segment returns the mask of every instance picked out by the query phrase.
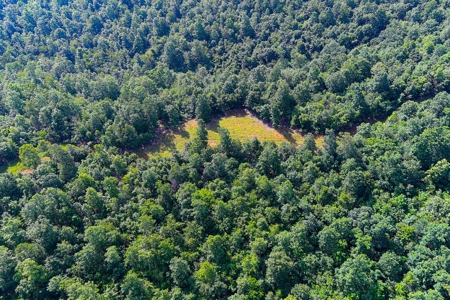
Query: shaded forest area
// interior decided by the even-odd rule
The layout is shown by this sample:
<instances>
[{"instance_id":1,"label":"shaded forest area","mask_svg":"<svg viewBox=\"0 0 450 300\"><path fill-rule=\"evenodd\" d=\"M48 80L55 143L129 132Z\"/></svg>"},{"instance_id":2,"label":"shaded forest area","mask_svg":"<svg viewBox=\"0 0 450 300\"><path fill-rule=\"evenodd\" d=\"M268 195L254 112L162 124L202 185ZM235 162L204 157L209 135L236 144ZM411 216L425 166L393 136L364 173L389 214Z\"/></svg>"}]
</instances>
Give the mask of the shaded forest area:
<instances>
[{"instance_id":1,"label":"shaded forest area","mask_svg":"<svg viewBox=\"0 0 450 300\"><path fill-rule=\"evenodd\" d=\"M130 300L135 299L250 299L450 299L450 94L450 14L448 1L277 1L161 1L127 0L119 1L17 1L0 2L0 159L5 162L19 160L27 172L0 174L0 299ZM234 108L249 108L267 123L325 135L320 148L309 133L300 148L284 143L233 140L227 130L219 129L218 147L209 147L206 125L212 116ZM195 117L199 125L194 138L170 157L143 159L129 152L155 138L158 128L177 126ZM361 122L354 135L336 132ZM384 123L366 124L364 120L387 119Z\"/></svg>"},{"instance_id":2,"label":"shaded forest area","mask_svg":"<svg viewBox=\"0 0 450 300\"><path fill-rule=\"evenodd\" d=\"M432 99L421 103L407 101L383 123L360 125L354 137L345 132L336 137L332 130L327 130L322 147L318 149L312 134L307 135L301 148L285 143L232 140L227 130L220 130L220 143L215 149L208 145L208 131L200 119L195 138L171 157L143 159L134 154L120 155L117 148L94 145L94 152L87 146L61 146L41 140L36 147L26 144L20 147L20 160L30 169L24 174L0 173L0 296L5 299L290 299L447 299L450 274L450 194L450 95L443 92Z\"/></svg>"},{"instance_id":3,"label":"shaded forest area","mask_svg":"<svg viewBox=\"0 0 450 300\"><path fill-rule=\"evenodd\" d=\"M427 1L384 2L358 1L190 1L75 1L52 1L5 2L1 4L0 53L0 105L1 123L0 155L5 161L17 157L18 147L25 143L35 144L42 139L55 143L95 143L130 149L141 145L152 139L159 125L178 125L194 116L207 122L210 115L234 108L249 108L256 112L260 119L271 122L275 127L282 124L311 132L324 133L325 129L339 130L366 118L386 116L406 100L430 99L440 91L450 91L448 64L449 33L447 2Z\"/></svg>"}]
</instances>

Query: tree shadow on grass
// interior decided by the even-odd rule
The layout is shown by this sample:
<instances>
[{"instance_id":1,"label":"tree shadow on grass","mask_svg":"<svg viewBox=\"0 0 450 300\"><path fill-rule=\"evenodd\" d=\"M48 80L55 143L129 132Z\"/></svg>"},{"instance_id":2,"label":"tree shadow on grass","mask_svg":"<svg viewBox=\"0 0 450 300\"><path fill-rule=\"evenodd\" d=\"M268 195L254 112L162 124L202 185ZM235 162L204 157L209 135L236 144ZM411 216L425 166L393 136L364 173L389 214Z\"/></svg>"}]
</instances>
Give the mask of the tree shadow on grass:
<instances>
[{"instance_id":1,"label":"tree shadow on grass","mask_svg":"<svg viewBox=\"0 0 450 300\"><path fill-rule=\"evenodd\" d=\"M298 140L295 140L293 136L293 132L289 127L288 125L284 123L280 124L281 125L277 127L273 127L273 125L269 122L265 120L259 119L255 112L246 109L245 113L257 119L264 124L267 128L272 129L276 131L284 137L290 144L298 146L297 141Z\"/></svg>"},{"instance_id":2,"label":"tree shadow on grass","mask_svg":"<svg viewBox=\"0 0 450 300\"><path fill-rule=\"evenodd\" d=\"M156 131L155 138L145 145L133 151L135 153L140 157L147 159L154 155L168 156L172 152L182 149L183 144L192 139L195 132L196 124L194 120L191 120L180 126L173 128L161 128ZM252 117L256 119L264 125L264 130L274 130L284 138L289 143L294 146L300 146L305 134L291 130L287 124L282 124L278 127L274 128L271 123L258 119L256 113L246 109L234 109L213 117L206 125L207 130L214 134L214 138L210 137L209 144L214 147L219 143L218 136L221 127L220 122L222 119L230 117ZM251 140L252 136L251 132L244 132L249 135L248 139ZM321 135L314 134L316 140L320 139ZM238 126L240 124L234 124Z\"/></svg>"},{"instance_id":3,"label":"tree shadow on grass","mask_svg":"<svg viewBox=\"0 0 450 300\"><path fill-rule=\"evenodd\" d=\"M285 128L280 128L276 129L275 127L275 130L281 134L288 142L292 144L297 145L297 142L293 137L292 133L290 132Z\"/></svg>"},{"instance_id":4,"label":"tree shadow on grass","mask_svg":"<svg viewBox=\"0 0 450 300\"><path fill-rule=\"evenodd\" d=\"M214 118L216 119L212 119L209 123L206 124L206 129L214 132L218 133L220 128L221 128L219 124L220 118Z\"/></svg>"},{"instance_id":5,"label":"tree shadow on grass","mask_svg":"<svg viewBox=\"0 0 450 300\"><path fill-rule=\"evenodd\" d=\"M183 125L178 127L171 130L165 129L161 129L157 130L155 134L155 138L150 141L149 142L133 152L137 154L140 158L148 159L150 153L157 153L172 152L177 150L177 145L175 140L177 135L187 140L190 139L191 135L186 129L186 125Z\"/></svg>"},{"instance_id":6,"label":"tree shadow on grass","mask_svg":"<svg viewBox=\"0 0 450 300\"><path fill-rule=\"evenodd\" d=\"M0 166L0 173L4 173L7 172L10 167L12 167L17 166L20 161L20 159L16 158L8 162L3 162Z\"/></svg>"},{"instance_id":7,"label":"tree shadow on grass","mask_svg":"<svg viewBox=\"0 0 450 300\"><path fill-rule=\"evenodd\" d=\"M232 117L251 117L256 119L263 124L266 128L266 130L275 130L285 138L287 142L296 146L298 141L293 137L293 133L290 129L286 124L282 124L278 127L274 128L271 123L258 118L257 114L253 111L248 109L232 109L221 114L215 117L207 124L206 123L206 128L211 131L218 133L221 127L219 123L223 118ZM248 139L251 140L250 136Z\"/></svg>"},{"instance_id":8,"label":"tree shadow on grass","mask_svg":"<svg viewBox=\"0 0 450 300\"><path fill-rule=\"evenodd\" d=\"M190 133L184 128L178 128L176 132L174 132L174 134L178 134L182 137L186 139L189 139L190 137Z\"/></svg>"}]
</instances>

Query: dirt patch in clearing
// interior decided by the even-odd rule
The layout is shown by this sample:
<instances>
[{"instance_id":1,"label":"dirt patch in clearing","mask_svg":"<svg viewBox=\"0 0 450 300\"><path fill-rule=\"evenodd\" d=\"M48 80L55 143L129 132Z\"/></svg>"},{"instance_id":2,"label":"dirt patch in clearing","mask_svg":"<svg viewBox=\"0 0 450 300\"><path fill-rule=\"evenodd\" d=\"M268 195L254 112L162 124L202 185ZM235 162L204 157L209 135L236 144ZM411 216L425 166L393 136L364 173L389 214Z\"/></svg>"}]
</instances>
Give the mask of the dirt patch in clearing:
<instances>
[{"instance_id":1,"label":"dirt patch in clearing","mask_svg":"<svg viewBox=\"0 0 450 300\"><path fill-rule=\"evenodd\" d=\"M29 175L34 173L34 170L30 169L27 169L20 172L22 175Z\"/></svg>"}]
</instances>

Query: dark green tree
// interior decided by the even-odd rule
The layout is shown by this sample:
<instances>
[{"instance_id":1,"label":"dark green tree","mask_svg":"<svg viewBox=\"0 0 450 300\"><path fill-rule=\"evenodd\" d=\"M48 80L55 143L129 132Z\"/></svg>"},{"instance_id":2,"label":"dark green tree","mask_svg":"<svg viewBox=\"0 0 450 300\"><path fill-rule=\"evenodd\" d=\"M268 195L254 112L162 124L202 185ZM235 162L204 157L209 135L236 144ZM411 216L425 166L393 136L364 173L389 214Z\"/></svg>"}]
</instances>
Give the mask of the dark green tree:
<instances>
[{"instance_id":1,"label":"dark green tree","mask_svg":"<svg viewBox=\"0 0 450 300\"><path fill-rule=\"evenodd\" d=\"M197 120L202 120L206 123L210 122L211 116L211 110L210 106L206 97L202 96L200 96L197 100L196 104L195 113Z\"/></svg>"}]
</instances>

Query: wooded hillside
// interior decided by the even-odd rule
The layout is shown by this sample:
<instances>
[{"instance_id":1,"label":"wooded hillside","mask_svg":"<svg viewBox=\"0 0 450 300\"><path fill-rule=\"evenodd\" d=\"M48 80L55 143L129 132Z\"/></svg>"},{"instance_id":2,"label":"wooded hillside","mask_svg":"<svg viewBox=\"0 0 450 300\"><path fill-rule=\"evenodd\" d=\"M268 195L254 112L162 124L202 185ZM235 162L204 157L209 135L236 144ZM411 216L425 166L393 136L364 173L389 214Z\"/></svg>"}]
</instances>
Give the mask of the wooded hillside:
<instances>
[{"instance_id":1,"label":"wooded hillside","mask_svg":"<svg viewBox=\"0 0 450 300\"><path fill-rule=\"evenodd\" d=\"M0 7L0 160L15 170L0 172L0 299L118 299L235 299L450 299L450 44L449 1L280 1L181 1L87 0L1 1ZM245 107L275 128L302 130L307 136L298 149L287 143L233 140L225 128L218 129L220 140L216 148L209 145L206 123L228 110ZM198 121L195 137L170 157L139 158L133 151L151 141L163 128L172 129L194 118ZM323 143L319 148L312 134L324 134ZM344 132L355 124L360 124L355 133Z\"/></svg>"}]
</instances>

